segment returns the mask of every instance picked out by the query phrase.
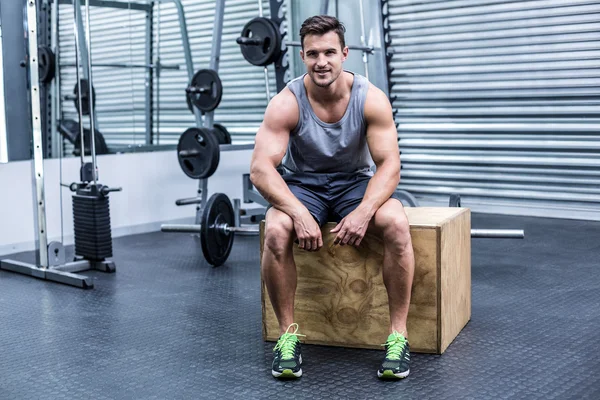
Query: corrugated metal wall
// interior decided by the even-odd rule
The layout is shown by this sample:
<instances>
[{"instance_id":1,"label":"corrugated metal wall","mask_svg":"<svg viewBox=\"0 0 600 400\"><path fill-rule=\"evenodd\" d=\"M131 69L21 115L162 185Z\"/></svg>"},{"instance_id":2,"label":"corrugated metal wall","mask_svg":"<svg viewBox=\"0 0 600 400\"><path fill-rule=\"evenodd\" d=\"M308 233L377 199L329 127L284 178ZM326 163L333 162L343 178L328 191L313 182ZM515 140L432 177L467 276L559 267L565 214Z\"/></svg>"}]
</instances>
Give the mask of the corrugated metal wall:
<instances>
[{"instance_id":1,"label":"corrugated metal wall","mask_svg":"<svg viewBox=\"0 0 600 400\"><path fill-rule=\"evenodd\" d=\"M246 22L259 14L258 0L226 0L219 71L224 89L222 101L215 113L214 122L224 124L230 132L236 144L253 143L253 138L261 122L267 103L263 68L251 65L242 57L239 47L235 41ZM188 128L195 125L194 117L187 107L184 90L189 81L184 58L180 27L175 6L171 3L160 3L160 55L162 64L179 64L180 70L163 70L157 86L156 73L153 80L153 132L155 144L176 144L181 134ZM93 77L97 95L97 118L99 127L110 147L133 144L146 144L145 84L146 70L141 68L125 69L94 67ZM129 63L142 64L146 62L146 12L141 10L97 7L91 6L90 11L91 20L92 54L94 62ZM215 8L214 0L183 0L193 62L195 70L209 67ZM59 38L61 57L61 95L72 93L75 82L75 68L66 66L75 62L73 15L73 5L61 4L59 8ZM64 100L63 105L63 118L77 119L76 111L72 101ZM158 4L153 9L153 52L157 55L157 36ZM276 93L274 70L270 65L269 74L271 97ZM265 16L269 16L269 0L263 0L263 11ZM85 7L81 8L85 19Z\"/></svg>"},{"instance_id":2,"label":"corrugated metal wall","mask_svg":"<svg viewBox=\"0 0 600 400\"><path fill-rule=\"evenodd\" d=\"M93 67L93 81L96 93L96 110L98 126L109 146L136 144L145 144L146 138L145 83L147 70L143 68L119 68ZM117 63L144 64L146 60L146 12L141 10L97 7L90 6L90 11L93 63ZM76 71L74 66L67 66L75 64L75 42L73 20L73 6L69 4L59 4L59 29L61 96L72 94L76 80ZM62 118L77 120L77 112L72 100L62 100ZM81 7L85 24L85 6ZM83 123L88 126L86 116Z\"/></svg>"},{"instance_id":3,"label":"corrugated metal wall","mask_svg":"<svg viewBox=\"0 0 600 400\"><path fill-rule=\"evenodd\" d=\"M540 209L564 218L582 211L590 218L600 218L600 83L600 1L576 0L501 1L493 0L458 0L432 1L390 0L389 6L392 43L395 52L392 60L395 103L403 165L401 187L427 200L446 201L449 192L460 192L467 206L477 204L498 206L515 204L522 209Z\"/></svg>"}]
</instances>

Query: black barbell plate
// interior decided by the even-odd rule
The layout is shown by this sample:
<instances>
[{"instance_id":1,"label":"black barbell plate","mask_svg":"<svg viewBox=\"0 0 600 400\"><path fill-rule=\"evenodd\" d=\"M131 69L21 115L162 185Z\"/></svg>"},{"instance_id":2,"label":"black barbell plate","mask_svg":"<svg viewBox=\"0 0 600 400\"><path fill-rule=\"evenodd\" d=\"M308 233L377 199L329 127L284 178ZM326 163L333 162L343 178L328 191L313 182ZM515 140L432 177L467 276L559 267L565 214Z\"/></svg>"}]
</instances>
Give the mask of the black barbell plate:
<instances>
[{"instance_id":1,"label":"black barbell plate","mask_svg":"<svg viewBox=\"0 0 600 400\"><path fill-rule=\"evenodd\" d=\"M82 89L81 95L82 97L82 115L89 115L89 109L90 105L89 100L89 84L87 79L81 79L79 85L76 83L74 87L73 93L75 97L74 102L76 110L80 109L79 108L79 96L78 94L79 88L81 85ZM95 110L96 100L95 88L92 85L92 96L94 108Z\"/></svg>"},{"instance_id":2,"label":"black barbell plate","mask_svg":"<svg viewBox=\"0 0 600 400\"><path fill-rule=\"evenodd\" d=\"M278 59L281 52L281 34L278 29L276 24L268 18L262 17L256 17L251 20L244 26L240 36L242 38L258 39L260 44L244 44L243 39L238 41L242 54L247 61L252 64L258 66L265 66L273 63Z\"/></svg>"},{"instance_id":3,"label":"black barbell plate","mask_svg":"<svg viewBox=\"0 0 600 400\"><path fill-rule=\"evenodd\" d=\"M180 137L177 148L178 161L185 174L191 178L196 179L201 179L210 177L217 169L220 158L220 153L219 144L213 133L209 129L203 128L189 128ZM180 152L188 153L197 151L198 155L194 157L182 157Z\"/></svg>"},{"instance_id":4,"label":"black barbell plate","mask_svg":"<svg viewBox=\"0 0 600 400\"><path fill-rule=\"evenodd\" d=\"M461 201L460 194L456 193L452 193L450 196L449 201L449 207L461 207Z\"/></svg>"},{"instance_id":5,"label":"black barbell plate","mask_svg":"<svg viewBox=\"0 0 600 400\"><path fill-rule=\"evenodd\" d=\"M53 52L49 47L45 46L41 46L38 50L38 55L39 77L40 81L47 83L51 82L55 75L55 56Z\"/></svg>"},{"instance_id":6,"label":"black barbell plate","mask_svg":"<svg viewBox=\"0 0 600 400\"><path fill-rule=\"evenodd\" d=\"M189 109L193 114L193 105L203 112L210 112L217 108L220 103L222 98L223 88L221 80L217 72L210 69L199 69L194 75L189 86L196 88L210 88L210 89L201 93L199 92L194 93L186 90L186 99Z\"/></svg>"},{"instance_id":7,"label":"black barbell plate","mask_svg":"<svg viewBox=\"0 0 600 400\"><path fill-rule=\"evenodd\" d=\"M234 226L234 211L230 200L224 193L215 193L209 199L204 207L201 222L201 243L204 256L208 263L214 266L220 266L227 260L232 248L234 237L233 231L228 234L217 228L218 224L226 224L231 227Z\"/></svg>"},{"instance_id":8,"label":"black barbell plate","mask_svg":"<svg viewBox=\"0 0 600 400\"><path fill-rule=\"evenodd\" d=\"M231 137L227 129L222 125L217 123L213 125L213 129L218 140L219 144L231 144Z\"/></svg>"}]
</instances>

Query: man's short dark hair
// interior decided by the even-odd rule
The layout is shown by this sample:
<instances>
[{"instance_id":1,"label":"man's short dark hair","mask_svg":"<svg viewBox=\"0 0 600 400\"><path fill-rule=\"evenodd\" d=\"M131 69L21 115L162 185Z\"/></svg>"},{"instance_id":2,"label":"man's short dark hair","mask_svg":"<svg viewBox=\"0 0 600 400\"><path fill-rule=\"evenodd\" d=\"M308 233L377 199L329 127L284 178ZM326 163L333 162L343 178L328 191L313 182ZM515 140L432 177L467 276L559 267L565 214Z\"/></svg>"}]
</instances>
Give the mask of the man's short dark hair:
<instances>
[{"instance_id":1,"label":"man's short dark hair","mask_svg":"<svg viewBox=\"0 0 600 400\"><path fill-rule=\"evenodd\" d=\"M318 15L316 16L310 17L304 21L300 29L300 40L302 45L302 49L304 49L304 44L303 42L306 35L323 35L329 32L334 31L338 35L342 50L345 46L345 40L344 35L346 30L344 26L337 18L326 15Z\"/></svg>"}]
</instances>

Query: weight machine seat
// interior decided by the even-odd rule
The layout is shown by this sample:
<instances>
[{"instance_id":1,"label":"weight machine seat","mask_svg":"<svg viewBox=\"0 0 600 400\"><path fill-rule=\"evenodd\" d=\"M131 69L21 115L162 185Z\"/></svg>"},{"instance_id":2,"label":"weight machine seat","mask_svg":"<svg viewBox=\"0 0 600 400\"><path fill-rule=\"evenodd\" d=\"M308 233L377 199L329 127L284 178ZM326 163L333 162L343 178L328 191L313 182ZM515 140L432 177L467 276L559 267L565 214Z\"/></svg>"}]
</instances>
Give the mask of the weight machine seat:
<instances>
[{"instance_id":1,"label":"weight machine seat","mask_svg":"<svg viewBox=\"0 0 600 400\"><path fill-rule=\"evenodd\" d=\"M79 156L81 151L80 132L79 123L70 119L60 120L58 127L59 132L72 144L74 144L73 155ZM99 130L95 128L95 150L97 155L106 154L110 153L107 145L103 136ZM90 129L84 127L84 137L85 155L91 155L90 146Z\"/></svg>"}]
</instances>

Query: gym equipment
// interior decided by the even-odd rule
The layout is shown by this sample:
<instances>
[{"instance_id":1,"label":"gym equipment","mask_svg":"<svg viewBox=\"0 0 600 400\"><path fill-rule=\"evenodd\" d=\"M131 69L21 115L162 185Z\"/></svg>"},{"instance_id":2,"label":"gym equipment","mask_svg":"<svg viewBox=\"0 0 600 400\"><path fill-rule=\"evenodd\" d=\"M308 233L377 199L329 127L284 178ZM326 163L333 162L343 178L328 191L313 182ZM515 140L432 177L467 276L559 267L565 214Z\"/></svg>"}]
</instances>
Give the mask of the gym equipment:
<instances>
[{"instance_id":1,"label":"gym equipment","mask_svg":"<svg viewBox=\"0 0 600 400\"><path fill-rule=\"evenodd\" d=\"M231 144L232 142L230 134L227 129L222 125L217 123L213 125L213 129L214 133L218 140L219 144Z\"/></svg>"},{"instance_id":2,"label":"gym equipment","mask_svg":"<svg viewBox=\"0 0 600 400\"><path fill-rule=\"evenodd\" d=\"M205 258L210 265L217 266L223 265L230 253L233 244L234 234L245 235L258 236L259 232L258 226L250 227L243 227L235 226L235 215L233 207L228 197L222 193L215 193L209 199L203 209L202 218L200 224L195 225L187 224L164 224L160 227L162 232L179 232L200 233L202 250Z\"/></svg>"},{"instance_id":3,"label":"gym equipment","mask_svg":"<svg viewBox=\"0 0 600 400\"><path fill-rule=\"evenodd\" d=\"M75 254L87 259L95 263L101 263L114 269L114 262L104 260L112 256L112 242L110 220L109 202L108 193L116 191L121 191L121 188L110 188L100 184L74 183L70 185L71 190L75 189L76 194L73 197L73 210L75 245ZM87 173L93 174L93 171L88 170Z\"/></svg>"},{"instance_id":4,"label":"gym equipment","mask_svg":"<svg viewBox=\"0 0 600 400\"><path fill-rule=\"evenodd\" d=\"M42 82L47 83L51 82L53 78L54 80L56 69L56 60L55 56L53 52L48 46L43 46L39 48L38 56L39 64L39 78Z\"/></svg>"},{"instance_id":5,"label":"gym equipment","mask_svg":"<svg viewBox=\"0 0 600 400\"><path fill-rule=\"evenodd\" d=\"M239 45L245 59L252 64L258 66L266 66L275 62L281 52L281 35L277 26L269 18L261 17L256 17L249 21L243 28L240 36L235 40Z\"/></svg>"},{"instance_id":6,"label":"gym equipment","mask_svg":"<svg viewBox=\"0 0 600 400\"><path fill-rule=\"evenodd\" d=\"M221 101L223 89L221 81L217 72L210 69L201 69L195 73L189 85L185 90L188 107L193 114L192 104L204 113L212 111L217 108Z\"/></svg>"},{"instance_id":7,"label":"gym equipment","mask_svg":"<svg viewBox=\"0 0 600 400\"><path fill-rule=\"evenodd\" d=\"M193 127L186 130L180 137L177 148L178 160L183 172L192 179L202 179L210 177L217 169L220 157L219 144L216 137L212 131L206 128L195 128Z\"/></svg>"},{"instance_id":8,"label":"gym equipment","mask_svg":"<svg viewBox=\"0 0 600 400\"><path fill-rule=\"evenodd\" d=\"M460 195L456 193L452 193L450 196L449 201L449 207L461 207L461 204Z\"/></svg>"},{"instance_id":9,"label":"gym equipment","mask_svg":"<svg viewBox=\"0 0 600 400\"><path fill-rule=\"evenodd\" d=\"M176 64L164 64L160 63L152 64L128 63L93 63L92 67L120 68L140 68L158 70L158 69L167 70L180 70L180 65ZM75 63L65 63L60 65L60 67L66 66L73 67L75 66Z\"/></svg>"},{"instance_id":10,"label":"gym equipment","mask_svg":"<svg viewBox=\"0 0 600 400\"><path fill-rule=\"evenodd\" d=\"M403 203L411 207L419 207L419 205L418 201L414 195L407 191L397 189L394 193L394 197L395 197Z\"/></svg>"},{"instance_id":11,"label":"gym equipment","mask_svg":"<svg viewBox=\"0 0 600 400\"><path fill-rule=\"evenodd\" d=\"M77 29L75 30L76 74L81 90L77 89L80 134L83 138L82 116L83 110L82 92L92 93L88 103L90 119L90 150L92 157L92 163L84 163L84 144L85 140L81 140L81 156L80 183L73 183L67 186L76 193L73 197L73 206L76 262L64 264L65 257L63 245L58 242L48 243L46 224L44 185L44 175L39 84L39 69L36 58L30 54L38 54L37 35L37 7L36 0L28 0L26 4L26 17L24 29L27 46L26 53L29 63L28 68L31 96L32 133L33 139L33 167L35 202L34 208L37 252L35 265L13 260L0 260L0 269L11 271L43 279L85 288L93 288L93 283L90 278L73 273L92 269L107 272L115 272L114 262L105 259L112 256L112 244L108 196L110 192L122 190L118 188L109 188L97 183L97 176L94 121L94 99L92 85L92 78L89 53L84 54L89 64L83 66L87 69L88 81L80 79L80 40ZM80 0L73 0L75 24L81 19ZM88 49L90 40L89 2L86 3Z\"/></svg>"},{"instance_id":12,"label":"gym equipment","mask_svg":"<svg viewBox=\"0 0 600 400\"><path fill-rule=\"evenodd\" d=\"M204 113L197 107L192 105L192 96L186 96L190 109L194 113L196 124L196 130L179 139L182 147L178 146L178 157L180 164L188 176L199 180L196 197L176 200L175 204L178 206L196 204L196 214L195 221L197 225L202 220L203 205L207 202L208 184L208 176L212 175L218 164L220 153L218 136L226 141L228 134L225 129L217 132L219 128L214 126L214 110ZM208 104L216 107L221 96L222 88L218 88L221 84L217 74L219 64L225 2L224 0L216 0L212 37L210 60L208 70L213 72L194 73L189 44L183 11L180 0L174 0L178 6L188 74L191 89L188 94L203 100L207 96ZM201 144L196 137L203 139L203 135L209 138ZM206 89L210 88L215 90L209 94ZM204 153L209 158L202 159Z\"/></svg>"},{"instance_id":13,"label":"gym equipment","mask_svg":"<svg viewBox=\"0 0 600 400\"><path fill-rule=\"evenodd\" d=\"M3 52L3 41L1 33L0 36L0 163L8 163L8 135L6 123L6 109L5 98L4 85Z\"/></svg>"},{"instance_id":14,"label":"gym equipment","mask_svg":"<svg viewBox=\"0 0 600 400\"><path fill-rule=\"evenodd\" d=\"M69 142L73 144L73 150L72 154L79 157L81 153L81 137L79 124L75 121L70 119L60 121L58 128L60 132ZM97 155L108 154L109 150L102 134L97 128L95 134L95 146ZM91 151L90 140L91 134L89 129L84 128L84 141L85 155L91 155Z\"/></svg>"},{"instance_id":15,"label":"gym equipment","mask_svg":"<svg viewBox=\"0 0 600 400\"><path fill-rule=\"evenodd\" d=\"M493 238L516 239L524 239L524 230L512 229L471 229L471 238ZM449 201L449 207L461 207L461 201L460 194L456 193L451 193Z\"/></svg>"},{"instance_id":16,"label":"gym equipment","mask_svg":"<svg viewBox=\"0 0 600 400\"><path fill-rule=\"evenodd\" d=\"M73 90L73 95L69 96L70 95L65 96L65 99L74 101L75 108L79 111L79 99L81 99L82 107L82 115L89 115L90 105L96 103L96 95L95 90L89 83L87 79L80 79L78 84L76 83ZM90 103L90 86L91 86L92 98ZM81 86L81 92L79 91Z\"/></svg>"}]
</instances>

